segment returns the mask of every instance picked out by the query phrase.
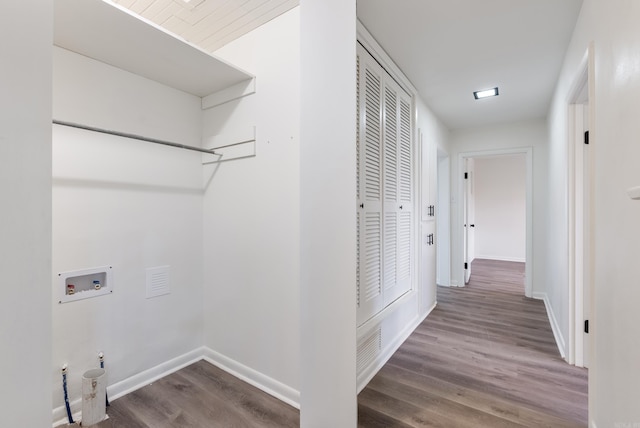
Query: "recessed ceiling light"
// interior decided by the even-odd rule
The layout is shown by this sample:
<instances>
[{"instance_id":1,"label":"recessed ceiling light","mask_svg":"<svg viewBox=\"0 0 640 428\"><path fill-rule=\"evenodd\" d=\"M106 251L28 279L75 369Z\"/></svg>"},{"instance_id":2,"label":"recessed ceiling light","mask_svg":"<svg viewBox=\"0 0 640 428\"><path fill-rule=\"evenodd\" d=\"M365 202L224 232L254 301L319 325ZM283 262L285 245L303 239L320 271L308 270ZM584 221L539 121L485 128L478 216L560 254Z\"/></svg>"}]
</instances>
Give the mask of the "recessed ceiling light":
<instances>
[{"instance_id":1,"label":"recessed ceiling light","mask_svg":"<svg viewBox=\"0 0 640 428\"><path fill-rule=\"evenodd\" d=\"M500 95L499 94L498 87L494 87L494 88L474 92L474 96L476 100L479 99L496 96Z\"/></svg>"}]
</instances>

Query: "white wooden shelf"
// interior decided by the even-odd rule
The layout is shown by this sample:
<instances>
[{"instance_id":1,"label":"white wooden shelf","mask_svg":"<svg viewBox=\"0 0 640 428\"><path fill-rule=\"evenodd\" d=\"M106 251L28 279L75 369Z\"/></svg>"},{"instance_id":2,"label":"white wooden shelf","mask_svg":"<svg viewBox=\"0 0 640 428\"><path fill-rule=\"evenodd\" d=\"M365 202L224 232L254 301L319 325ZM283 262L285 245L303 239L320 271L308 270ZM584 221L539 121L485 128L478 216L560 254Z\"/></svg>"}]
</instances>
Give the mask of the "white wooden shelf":
<instances>
[{"instance_id":1,"label":"white wooden shelf","mask_svg":"<svg viewBox=\"0 0 640 428\"><path fill-rule=\"evenodd\" d=\"M153 23L115 4L105 0L54 0L54 44L63 48L197 96L206 97L235 86L245 86L242 82L251 82L253 76L179 38Z\"/></svg>"}]
</instances>

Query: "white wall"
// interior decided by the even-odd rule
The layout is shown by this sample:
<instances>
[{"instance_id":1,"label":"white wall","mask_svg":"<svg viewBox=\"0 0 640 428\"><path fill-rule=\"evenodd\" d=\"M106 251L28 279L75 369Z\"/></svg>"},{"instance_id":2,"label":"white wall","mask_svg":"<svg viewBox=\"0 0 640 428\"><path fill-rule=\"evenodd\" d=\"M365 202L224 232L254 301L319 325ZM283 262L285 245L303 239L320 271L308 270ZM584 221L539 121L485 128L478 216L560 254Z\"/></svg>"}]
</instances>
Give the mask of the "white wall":
<instances>
[{"instance_id":1,"label":"white wall","mask_svg":"<svg viewBox=\"0 0 640 428\"><path fill-rule=\"evenodd\" d=\"M300 4L301 64L301 91L300 210L301 226L300 242L301 388L301 427L355 427L357 422L356 375L356 181L355 167L356 111L356 0L305 0Z\"/></svg>"},{"instance_id":2,"label":"white wall","mask_svg":"<svg viewBox=\"0 0 640 428\"><path fill-rule=\"evenodd\" d=\"M4 64L0 69L0 187L2 206L0 212L0 270L3 274L0 304L0 342L2 346L0 365L4 370L0 384L1 419L3 426L47 427L51 419L51 379L49 362L51 358L50 301L51 239L51 77L52 11L51 1L29 0L14 3L4 2L0 5L0 56Z\"/></svg>"},{"instance_id":3,"label":"white wall","mask_svg":"<svg viewBox=\"0 0 640 428\"><path fill-rule=\"evenodd\" d=\"M522 150L532 147L533 157L533 262L532 281L534 294L545 291L546 273L546 254L549 250L549 242L538 237L546 236L547 224L547 177L548 173L547 152L548 133L545 121L541 119L513 123L499 126L458 130L452 131L450 148L451 158L451 216L452 242L451 251L452 273L452 285L463 286L463 224L460 219L463 202L458 200L463 179L460 167L460 155L466 153L483 153L489 154L497 150Z\"/></svg>"},{"instance_id":4,"label":"white wall","mask_svg":"<svg viewBox=\"0 0 640 428\"><path fill-rule=\"evenodd\" d=\"M299 299L300 263L300 175L299 144L300 78L299 9L295 8L217 51L217 55L257 76L257 93L203 112L203 137L223 134L231 137L255 125L257 138L255 158L243 159L205 167L204 226L204 265L205 345L223 357L238 370L256 371L265 376L268 384L291 403L299 401L300 375L300 303Z\"/></svg>"},{"instance_id":5,"label":"white wall","mask_svg":"<svg viewBox=\"0 0 640 428\"><path fill-rule=\"evenodd\" d=\"M550 193L555 192L550 207L550 232L560 236L559 247L549 256L560 255L562 266L553 266L549 275L549 292L554 310L560 318L566 319L568 310L566 295L567 272L566 249L566 200L561 200L567 189L567 101L572 82L590 42L595 42L595 79L590 101L595 113L595 122L591 130L590 144L595 161L595 200L595 281L593 293L593 317L590 323L594 344L590 368L590 418L594 428L640 425L640 409L637 405L639 396L640 372L637 365L640 360L640 343L634 339L638 337L640 291L636 272L633 268L637 263L640 234L640 202L630 200L625 192L628 187L640 185L640 171L637 161L640 156L640 146L637 140L640 130L638 99L640 95L640 40L637 23L640 19L640 3L626 0L585 0L560 76L549 118L550 154Z\"/></svg>"},{"instance_id":6,"label":"white wall","mask_svg":"<svg viewBox=\"0 0 640 428\"><path fill-rule=\"evenodd\" d=\"M437 193L443 191L448 191L448 183L439 182L438 178L439 154L446 155L449 151L449 143L450 135L449 131L439 119L434 115L430 109L420 98L416 96L417 122L416 126L423 134L423 145L422 150L430 150L430 154L433 158L428 165L421 165L425 169L422 174L429 174L431 191ZM426 203L422 201L422 210L427 205L432 204L436 206L436 217L437 227L435 239L438 252L447 251L449 243L448 228L440 227L441 221L445 224L444 215L448 216L448 207L440 207L438 195L430 195L430 201ZM427 310L431 309L436 302L437 281L435 277L432 283L421 284L420 315L425 315ZM449 270L447 259L443 257L438 269ZM423 235L433 232L427 225L422 224ZM424 235L419 240L424 243ZM423 185L428 182L423 179ZM447 236L442 232L446 230ZM421 215L418 211L415 215Z\"/></svg>"},{"instance_id":7,"label":"white wall","mask_svg":"<svg viewBox=\"0 0 640 428\"><path fill-rule=\"evenodd\" d=\"M478 157L474 159L474 183L475 215L474 221L475 227L475 258L524 262L526 255L526 160L525 155L506 155L493 157Z\"/></svg>"},{"instance_id":8,"label":"white wall","mask_svg":"<svg viewBox=\"0 0 640 428\"><path fill-rule=\"evenodd\" d=\"M202 288L202 167L199 153L55 125L53 135L53 273L50 281L53 285L53 356L51 372L58 380L62 364L69 363L69 393L72 401L80 397L82 372L98 366L97 352L105 352L109 385L116 383L202 346L203 323ZM200 99L129 73L59 48L54 48L53 118L199 146L201 121ZM114 287L113 294L61 304L56 273L105 265L113 266ZM150 299L145 298L146 268L170 265L170 294ZM63 400L61 383L53 382L53 404L60 416Z\"/></svg>"}]
</instances>

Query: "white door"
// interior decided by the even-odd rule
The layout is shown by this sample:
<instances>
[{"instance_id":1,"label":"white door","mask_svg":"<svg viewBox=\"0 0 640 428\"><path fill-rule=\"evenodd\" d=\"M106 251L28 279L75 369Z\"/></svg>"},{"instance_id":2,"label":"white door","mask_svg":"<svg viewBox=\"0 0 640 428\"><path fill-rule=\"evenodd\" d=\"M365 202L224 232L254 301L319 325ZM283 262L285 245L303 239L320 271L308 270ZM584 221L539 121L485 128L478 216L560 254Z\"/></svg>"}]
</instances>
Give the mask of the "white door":
<instances>
[{"instance_id":1,"label":"white door","mask_svg":"<svg viewBox=\"0 0 640 428\"><path fill-rule=\"evenodd\" d=\"M412 165L411 100L392 79L385 80L383 116L384 135L383 214L384 223L383 234L383 278L385 307L411 289L411 259L412 215Z\"/></svg>"},{"instance_id":2,"label":"white door","mask_svg":"<svg viewBox=\"0 0 640 428\"><path fill-rule=\"evenodd\" d=\"M382 72L377 63L368 55L358 51L358 92L357 96L359 113L358 118L357 147L357 196L358 200L357 217L358 251L357 284L358 326L363 323L383 308L382 287L382 112L382 91L383 87Z\"/></svg>"},{"instance_id":3,"label":"white door","mask_svg":"<svg viewBox=\"0 0 640 428\"><path fill-rule=\"evenodd\" d=\"M574 173L573 181L574 191L574 200L571 205L573 225L573 273L574 295L573 299L574 331L573 356L570 356L571 362L580 367L588 367L590 348L590 335L588 331L588 321L590 317L590 312L592 271L591 240L591 216L592 172L590 154L590 146L588 142L588 103L572 105L570 111L574 118L575 127L574 148L575 157L573 165Z\"/></svg>"},{"instance_id":4,"label":"white door","mask_svg":"<svg viewBox=\"0 0 640 428\"><path fill-rule=\"evenodd\" d=\"M590 228L591 222L591 169L590 148L589 144L583 144L583 154L582 158L583 164L583 223L582 227L583 233L583 277L582 292L583 318L585 321L583 332L583 367L589 367L590 341L590 336L587 329L590 316L590 307L591 297L590 292L592 259L591 256L591 232ZM588 123L588 117L589 107L586 103L584 106L584 137L586 142L589 134Z\"/></svg>"},{"instance_id":5,"label":"white door","mask_svg":"<svg viewBox=\"0 0 640 428\"><path fill-rule=\"evenodd\" d=\"M358 46L357 67L358 78L357 91L358 114L357 151L357 205L358 262L357 267L357 321L360 326L410 289L413 267L412 243L413 239L413 146L412 99L364 49Z\"/></svg>"}]
</instances>

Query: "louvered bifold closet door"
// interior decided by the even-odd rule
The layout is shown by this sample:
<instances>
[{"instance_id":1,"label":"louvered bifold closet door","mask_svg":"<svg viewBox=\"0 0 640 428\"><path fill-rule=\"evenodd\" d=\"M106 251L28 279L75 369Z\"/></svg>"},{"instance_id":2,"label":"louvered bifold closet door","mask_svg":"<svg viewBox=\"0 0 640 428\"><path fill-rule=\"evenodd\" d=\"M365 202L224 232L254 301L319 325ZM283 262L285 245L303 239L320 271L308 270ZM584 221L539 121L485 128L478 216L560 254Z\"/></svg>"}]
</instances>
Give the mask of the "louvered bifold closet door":
<instances>
[{"instance_id":1,"label":"louvered bifold closet door","mask_svg":"<svg viewBox=\"0 0 640 428\"><path fill-rule=\"evenodd\" d=\"M411 271L412 203L411 108L411 99L393 79L387 78L384 83L383 116L383 269L383 291L386 306L411 289Z\"/></svg>"},{"instance_id":2,"label":"louvered bifold closet door","mask_svg":"<svg viewBox=\"0 0 640 428\"><path fill-rule=\"evenodd\" d=\"M357 90L358 106L357 153L358 164L357 169L358 183L357 194L358 204L357 213L358 253L357 276L357 322L359 326L384 308L384 299L382 285L382 167L382 108L383 70L368 53L358 46L357 68L358 80Z\"/></svg>"},{"instance_id":3,"label":"louvered bifold closet door","mask_svg":"<svg viewBox=\"0 0 640 428\"><path fill-rule=\"evenodd\" d=\"M358 45L357 68L358 81L357 88L358 120L357 142L358 210L358 261L357 270L358 326L362 324L411 289L413 218L412 177L412 107L411 98L371 56L365 49Z\"/></svg>"}]
</instances>

